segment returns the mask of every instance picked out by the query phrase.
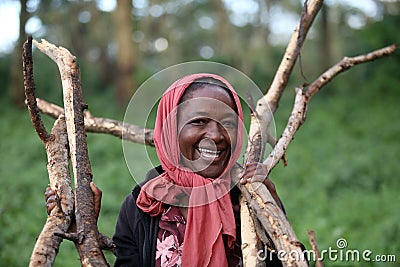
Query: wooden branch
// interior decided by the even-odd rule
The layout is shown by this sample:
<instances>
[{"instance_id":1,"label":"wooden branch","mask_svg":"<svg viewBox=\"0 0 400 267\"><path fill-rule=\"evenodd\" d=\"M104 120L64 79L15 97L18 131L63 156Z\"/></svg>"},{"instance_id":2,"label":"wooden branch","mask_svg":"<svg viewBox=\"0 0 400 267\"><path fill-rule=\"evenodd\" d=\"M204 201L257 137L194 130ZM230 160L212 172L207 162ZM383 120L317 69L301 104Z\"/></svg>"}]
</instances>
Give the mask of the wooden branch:
<instances>
[{"instance_id":1,"label":"wooden branch","mask_svg":"<svg viewBox=\"0 0 400 267\"><path fill-rule=\"evenodd\" d=\"M78 240L75 244L81 259L82 266L105 266L107 263L101 249L98 240L99 235L96 216L94 209L94 205L93 194L90 187L90 183L92 180L92 173L88 155L88 150L86 140L86 134L84 124L82 94L80 76L80 69L75 58L67 49L53 45L42 39L42 43L34 41L34 44L44 53L57 63L61 76L64 100L64 106L69 146L75 185L75 215L77 230Z\"/></svg>"},{"instance_id":2,"label":"wooden branch","mask_svg":"<svg viewBox=\"0 0 400 267\"><path fill-rule=\"evenodd\" d=\"M57 204L48 217L42 230L39 235L32 253L29 266L52 266L59 249L59 247L63 239L55 234L58 233L66 233L70 227L73 216L74 204L74 197L71 184L71 180L69 174L69 164L67 146L68 145L65 121L64 117L62 116L56 120L52 132L54 138L46 143L46 150L48 159L47 168L49 176L50 186L57 194Z\"/></svg>"},{"instance_id":3,"label":"wooden branch","mask_svg":"<svg viewBox=\"0 0 400 267\"><path fill-rule=\"evenodd\" d=\"M305 4L302 14L302 18L291 38L273 81L266 95L257 102L256 110L251 116L251 122L248 136L249 140L245 156L245 162L257 162L262 161L266 143L268 139L269 126L272 119L273 114L276 110L281 96L286 85L302 45L315 17L323 4L323 0L315 0ZM301 254L301 246L284 213L275 202L269 191L262 183L257 182L243 186L239 186L239 188L248 201L253 212L255 212L262 225L272 239L277 250L289 252L294 251ZM289 258L287 253L285 258L282 262L284 266L308 266L307 262L300 259Z\"/></svg>"},{"instance_id":4,"label":"wooden branch","mask_svg":"<svg viewBox=\"0 0 400 267\"><path fill-rule=\"evenodd\" d=\"M252 217L246 200L243 195L240 198L240 215L242 228L241 229L241 242L242 258L245 265L243 266L262 266L262 262L260 260L258 256L258 252L264 249L264 247L260 247L260 242L256 232L256 226L254 225L254 221Z\"/></svg>"},{"instance_id":5,"label":"wooden branch","mask_svg":"<svg viewBox=\"0 0 400 267\"><path fill-rule=\"evenodd\" d=\"M321 75L310 85L308 87L306 94L306 98L310 98L316 93L325 85L329 82L336 76L342 72L343 72L354 66L359 64L364 63L378 59L391 54L398 48L398 45L394 44L389 46L376 50L366 54L353 57L345 57L339 62Z\"/></svg>"},{"instance_id":6,"label":"wooden branch","mask_svg":"<svg viewBox=\"0 0 400 267\"><path fill-rule=\"evenodd\" d=\"M324 265L322 261L321 260L321 256L319 251L318 248L315 236L315 232L312 230L307 230L306 232L310 243L312 247L315 257L315 267L324 267Z\"/></svg>"},{"instance_id":7,"label":"wooden branch","mask_svg":"<svg viewBox=\"0 0 400 267\"><path fill-rule=\"evenodd\" d=\"M303 123L305 119L307 106L306 104L306 99L301 88L296 88L296 93L294 105L290 116L287 124L281 136L278 140L276 145L263 163L266 168L268 175L271 171L285 154L286 151L289 144L293 139L293 137L296 132Z\"/></svg>"},{"instance_id":8,"label":"wooden branch","mask_svg":"<svg viewBox=\"0 0 400 267\"><path fill-rule=\"evenodd\" d=\"M298 260L294 257L290 257L290 253L296 253L301 256L302 252L301 244L298 240L291 226L282 210L278 206L266 187L262 183L256 182L257 183L246 184L246 186L238 186L251 209L257 217L263 228L268 234L272 240L277 252L286 252L281 258L283 266L308 266L307 261L299 256ZM232 177L238 177L241 171L241 168L235 168L232 172ZM243 266L251 266L249 262ZM247 225L242 225L242 227L250 227ZM242 204L240 209L243 209Z\"/></svg>"},{"instance_id":9,"label":"wooden branch","mask_svg":"<svg viewBox=\"0 0 400 267\"><path fill-rule=\"evenodd\" d=\"M257 109L257 113L261 116L265 116L264 113L272 111L273 114L278 106L279 101L286 86L297 58L306 36L315 18L323 4L323 0L313 0L305 4L303 10L301 19L294 32L289 42L284 55L267 93L263 98L263 100L258 102Z\"/></svg>"},{"instance_id":10,"label":"wooden branch","mask_svg":"<svg viewBox=\"0 0 400 267\"><path fill-rule=\"evenodd\" d=\"M55 233L65 233L70 226L73 214L74 204L74 199L69 172L69 164L67 148L68 143L66 129L65 119L62 115L56 120L50 135L45 129L36 105L34 89L35 85L33 77L32 44L31 36L24 44L23 51L24 73L24 81L26 98L28 107L34 127L45 146L48 160L47 167L49 176L50 186L57 194L57 204L49 216L41 232L38 237L30 259L30 266L52 266L63 238L56 237Z\"/></svg>"},{"instance_id":11,"label":"wooden branch","mask_svg":"<svg viewBox=\"0 0 400 267\"><path fill-rule=\"evenodd\" d=\"M108 134L118 137L122 139L136 143L154 146L153 134L153 130L130 124L116 120L106 118L94 117L89 111L85 110L84 115L85 130L88 132ZM64 111L61 107L38 98L36 99L39 110L48 115L56 119L59 115L64 113Z\"/></svg>"},{"instance_id":12,"label":"wooden branch","mask_svg":"<svg viewBox=\"0 0 400 267\"><path fill-rule=\"evenodd\" d=\"M269 127L274 113L277 109L279 101L286 86L298 56L300 55L300 50L315 18L323 4L323 0L312 0L309 2L305 1L302 13L301 19L292 35L280 64L266 95L257 101L256 110L254 116L251 121L249 132L249 140L248 147L246 154L250 153L251 147L251 142L257 142L261 142L261 150L256 153L264 155L265 145L268 140Z\"/></svg>"},{"instance_id":13,"label":"wooden branch","mask_svg":"<svg viewBox=\"0 0 400 267\"><path fill-rule=\"evenodd\" d=\"M346 57L338 63L330 68L321 75L311 84L305 92L301 88L296 88L296 95L294 104L291 115L281 137L278 141L276 146L273 149L270 154L264 162L265 168L270 172L284 155L288 146L293 139L295 134L306 119L306 113L310 99L324 86L332 80L336 76L354 66L387 56L395 52L398 46L393 45L380 49L376 50L366 54L350 58Z\"/></svg>"},{"instance_id":14,"label":"wooden branch","mask_svg":"<svg viewBox=\"0 0 400 267\"><path fill-rule=\"evenodd\" d=\"M266 95L258 101L256 111L252 118L249 133L249 142L245 157L246 161L259 158L263 155L265 143L265 139L272 116L275 111L295 61L297 54L293 52L299 48L299 39L295 37L296 32L292 37L280 66L276 74L274 81ZM295 252L299 255L302 253L301 248L296 236L286 218L276 204L268 191L262 183L254 183L253 184L239 187L249 203L251 208L256 214L261 223L272 239L278 251ZM295 102L293 110L283 134L265 162L265 166L269 173L284 155L288 145L291 141L295 133L304 121L306 114L308 97L305 97L301 89L297 89ZM322 1L312 1L306 11L311 13L309 16L302 16L302 24L309 20L310 24L306 24L304 27L300 24L304 34L308 31L309 26L322 5ZM282 261L284 266L306 266L309 264L305 261L295 261L294 259L287 258ZM378 58L369 54L365 58L371 60ZM345 64L339 69L342 71L350 66ZM364 59L357 57L354 61L359 63ZM381 55L390 54L385 48ZM324 84L320 80L316 87L309 88L315 88ZM293 40L298 40L295 46ZM256 154L251 157L250 154Z\"/></svg>"},{"instance_id":15,"label":"wooden branch","mask_svg":"<svg viewBox=\"0 0 400 267\"><path fill-rule=\"evenodd\" d=\"M42 142L45 144L49 139L53 138L47 131L40 116L36 101L35 94L35 84L33 74L32 44L32 38L33 37L29 36L27 41L23 44L23 63L24 83L26 100L31 120L33 124L34 128Z\"/></svg>"},{"instance_id":16,"label":"wooden branch","mask_svg":"<svg viewBox=\"0 0 400 267\"><path fill-rule=\"evenodd\" d=\"M296 88L296 94L294 106L288 122L281 137L272 151L264 163L265 167L269 173L276 165L283 156L288 146L293 139L295 133L304 122L309 101L314 94L336 76L340 73L355 65L373 60L387 55L392 53L396 50L397 46L390 46L385 48L377 50L368 54L359 56L352 59L347 59L334 66L319 77L315 82L311 84L305 94L301 88ZM251 208L255 213L263 226L269 234L274 233L271 237L278 251L283 249L285 251L296 251L301 252L297 239L288 222L276 205L269 193L261 183L254 183L250 185L246 185L246 191L241 187L242 193L249 202ZM294 244L295 248L290 248ZM273 227L277 225L278 223L279 227ZM308 97L307 92L310 92ZM343 66L346 66L345 70Z\"/></svg>"}]
</instances>

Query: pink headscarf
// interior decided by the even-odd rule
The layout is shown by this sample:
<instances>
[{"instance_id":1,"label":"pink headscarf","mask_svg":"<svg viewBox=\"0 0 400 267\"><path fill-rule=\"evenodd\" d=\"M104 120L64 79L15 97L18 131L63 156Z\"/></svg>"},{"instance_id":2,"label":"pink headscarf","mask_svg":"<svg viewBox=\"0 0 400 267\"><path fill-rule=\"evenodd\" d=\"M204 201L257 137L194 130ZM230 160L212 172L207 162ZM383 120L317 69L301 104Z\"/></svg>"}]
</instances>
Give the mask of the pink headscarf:
<instances>
[{"instance_id":1,"label":"pink headscarf","mask_svg":"<svg viewBox=\"0 0 400 267\"><path fill-rule=\"evenodd\" d=\"M243 136L243 116L240 101L232 86L221 77L213 74L200 73L186 76L173 83L162 96L158 109L154 132L154 142L164 173L146 183L142 188L137 201L137 206L142 210L152 216L158 216L163 212L164 203L180 206L180 197L185 194L189 196L187 221L183 245L182 266L227 266L227 262L223 236L226 236L227 244L232 249L236 236L236 229L232 205L229 194L230 186L230 171L240 155ZM187 87L196 79L211 77L224 83L232 93L238 114L238 128L236 144L232 144L234 150L228 163L220 177L216 179L203 177L184 167L180 163L180 154L178 141L177 110L180 100Z\"/></svg>"}]
</instances>

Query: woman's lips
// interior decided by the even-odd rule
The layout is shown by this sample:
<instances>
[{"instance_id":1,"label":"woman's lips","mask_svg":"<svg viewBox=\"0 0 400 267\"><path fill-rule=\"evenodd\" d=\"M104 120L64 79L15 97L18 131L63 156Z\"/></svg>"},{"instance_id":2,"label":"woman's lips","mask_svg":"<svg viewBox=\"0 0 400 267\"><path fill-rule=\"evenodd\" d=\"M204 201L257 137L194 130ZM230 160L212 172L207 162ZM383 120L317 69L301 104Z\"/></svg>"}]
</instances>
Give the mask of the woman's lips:
<instances>
[{"instance_id":1,"label":"woman's lips","mask_svg":"<svg viewBox=\"0 0 400 267\"><path fill-rule=\"evenodd\" d=\"M201 157L207 160L211 160L215 161L219 159L222 153L222 151L220 150L215 150L204 148L200 148L200 146L197 150L200 154Z\"/></svg>"}]
</instances>

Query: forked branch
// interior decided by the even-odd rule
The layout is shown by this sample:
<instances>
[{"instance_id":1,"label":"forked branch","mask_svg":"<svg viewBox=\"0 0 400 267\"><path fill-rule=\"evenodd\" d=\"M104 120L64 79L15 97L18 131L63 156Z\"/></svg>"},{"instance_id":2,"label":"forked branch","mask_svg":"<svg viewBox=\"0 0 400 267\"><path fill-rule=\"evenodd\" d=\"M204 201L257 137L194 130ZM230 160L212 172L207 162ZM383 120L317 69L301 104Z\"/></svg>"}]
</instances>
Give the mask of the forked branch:
<instances>
[{"instance_id":1,"label":"forked branch","mask_svg":"<svg viewBox=\"0 0 400 267\"><path fill-rule=\"evenodd\" d=\"M49 177L50 187L56 192L57 200L57 205L51 212L38 238L32 253L30 261L30 266L52 266L61 243L62 239L55 234L60 233L66 233L70 226L73 217L74 199L69 171L69 164L67 146L68 145L65 118L60 115L55 122L50 135L45 129L36 105L35 94L34 90L35 86L33 75L32 46L32 38L30 37L24 44L23 50L24 74L24 81L26 98L32 121L35 129L45 146L48 160L47 167Z\"/></svg>"},{"instance_id":2,"label":"forked branch","mask_svg":"<svg viewBox=\"0 0 400 267\"><path fill-rule=\"evenodd\" d=\"M277 165L279 161L284 155L288 146L293 139L296 132L304 122L306 118L306 110L307 112L309 102L314 95L322 88L331 81L334 77L356 65L369 62L389 55L395 52L398 46L396 45L391 45L386 47L376 50L366 54L353 57L345 57L338 63L330 68L318 77L314 82L310 84L306 90L296 88L296 96L291 115L281 137L267 158L264 162L265 167L268 171L268 173Z\"/></svg>"},{"instance_id":3,"label":"forked branch","mask_svg":"<svg viewBox=\"0 0 400 267\"><path fill-rule=\"evenodd\" d=\"M82 101L82 95L80 77L80 70L75 58L67 49L61 47L57 47L43 40L42 43L34 42L39 49L57 63L61 76L64 100L64 111L66 128L71 161L75 185L75 209L76 233L66 233L62 231L56 237L70 236L75 234L77 237L74 241L81 259L82 266L103 266L108 265L102 252L101 247L107 243L103 236L99 234L97 226L97 220L94 208L93 194L90 187L90 183L92 180L92 173L87 151L86 134L84 127L83 109L85 106ZM103 240L100 244L100 239Z\"/></svg>"},{"instance_id":4,"label":"forked branch","mask_svg":"<svg viewBox=\"0 0 400 267\"><path fill-rule=\"evenodd\" d=\"M301 18L290 40L272 83L266 95L257 101L256 109L252 114L250 127L248 137L249 138L245 157L245 162L258 162L263 161L263 157L271 120L274 112L276 111L279 101L288 81L306 36L318 12L322 6L323 2L322 0L305 1ZM274 200L270 193L263 183L255 182L244 186L238 186L242 193L246 198L252 211L256 214L262 225L272 240L277 250L287 252L282 260L283 266L308 266L308 262L301 258L289 258L289 252L296 252L299 256L302 252L301 245L298 240L285 215ZM257 254L254 251L245 253L251 255ZM244 266L248 265L245 261ZM242 228L247 226L242 225Z\"/></svg>"}]
</instances>

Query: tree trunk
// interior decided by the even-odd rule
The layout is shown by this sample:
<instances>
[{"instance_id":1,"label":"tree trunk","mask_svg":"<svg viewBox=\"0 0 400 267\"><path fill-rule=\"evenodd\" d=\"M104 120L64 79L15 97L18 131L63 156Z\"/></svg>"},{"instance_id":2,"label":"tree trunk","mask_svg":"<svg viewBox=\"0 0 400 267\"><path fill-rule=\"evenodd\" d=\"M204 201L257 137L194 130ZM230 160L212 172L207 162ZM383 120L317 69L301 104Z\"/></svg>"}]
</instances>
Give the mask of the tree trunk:
<instances>
[{"instance_id":1,"label":"tree trunk","mask_svg":"<svg viewBox=\"0 0 400 267\"><path fill-rule=\"evenodd\" d=\"M319 46L320 44L320 70L324 70L328 69L331 65L332 59L332 44L331 31L329 27L329 7L325 4L324 3L321 9L321 18L320 35L321 40Z\"/></svg>"},{"instance_id":2,"label":"tree trunk","mask_svg":"<svg viewBox=\"0 0 400 267\"><path fill-rule=\"evenodd\" d=\"M29 14L26 9L26 0L20 0L21 7L19 19L19 31L18 44L14 52L14 57L11 70L11 80L9 90L11 98L14 104L19 107L23 107L25 98L24 93L23 79L22 60L21 56L22 54L22 50L23 44L26 38L25 25L29 17ZM3 27L7 27L5 24Z\"/></svg>"},{"instance_id":3,"label":"tree trunk","mask_svg":"<svg viewBox=\"0 0 400 267\"><path fill-rule=\"evenodd\" d=\"M135 67L134 48L132 37L133 32L132 31L132 1L118 0L116 9L114 12L115 32L116 36L115 37L118 45L117 62L117 70L115 79L117 87L117 98L118 104L123 105L128 102L135 91L136 90L133 77Z\"/></svg>"},{"instance_id":4,"label":"tree trunk","mask_svg":"<svg viewBox=\"0 0 400 267\"><path fill-rule=\"evenodd\" d=\"M213 2L216 10L217 16L217 54L224 56L228 62L232 62L235 58L234 54L235 48L235 43L228 41L234 39L232 32L232 28L228 14L223 0L218 0Z\"/></svg>"}]
</instances>

